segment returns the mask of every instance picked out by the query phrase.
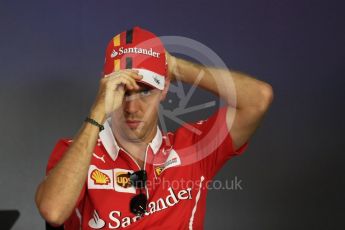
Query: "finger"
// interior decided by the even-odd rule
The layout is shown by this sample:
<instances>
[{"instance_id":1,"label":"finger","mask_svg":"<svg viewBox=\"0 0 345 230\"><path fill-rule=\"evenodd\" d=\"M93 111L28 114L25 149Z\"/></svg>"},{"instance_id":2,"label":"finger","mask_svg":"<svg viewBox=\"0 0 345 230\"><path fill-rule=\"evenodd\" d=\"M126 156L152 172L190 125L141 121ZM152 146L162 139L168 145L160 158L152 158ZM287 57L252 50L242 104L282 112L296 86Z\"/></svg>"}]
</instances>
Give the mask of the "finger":
<instances>
[{"instance_id":1,"label":"finger","mask_svg":"<svg viewBox=\"0 0 345 230\"><path fill-rule=\"evenodd\" d=\"M122 72L122 74L126 74L126 75L131 77L135 79L136 80L141 80L143 76L139 74L139 70L128 69L124 69Z\"/></svg>"},{"instance_id":2,"label":"finger","mask_svg":"<svg viewBox=\"0 0 345 230\"><path fill-rule=\"evenodd\" d=\"M123 73L127 76L131 76L130 77L137 81L142 79L143 77L144 76L140 75L138 71L134 72L130 71L126 72Z\"/></svg>"},{"instance_id":3,"label":"finger","mask_svg":"<svg viewBox=\"0 0 345 230\"><path fill-rule=\"evenodd\" d=\"M137 84L136 80L133 76L126 73L122 73L121 75L114 75L109 77L108 80L109 81L114 81L116 79L125 78L131 82L131 86L134 88L137 88L138 90L139 86ZM113 83L115 82L111 83L109 84L115 84ZM140 80L139 78L138 80Z\"/></svg>"},{"instance_id":4,"label":"finger","mask_svg":"<svg viewBox=\"0 0 345 230\"><path fill-rule=\"evenodd\" d=\"M128 89L133 89L134 86L133 85L134 83L128 78L123 77L115 79L113 82L109 83L113 85L111 87L115 86L116 87L115 90L116 88L117 90L120 85Z\"/></svg>"},{"instance_id":5,"label":"finger","mask_svg":"<svg viewBox=\"0 0 345 230\"><path fill-rule=\"evenodd\" d=\"M112 79L114 80L109 81L109 83L107 83L112 85L110 86L116 86L117 89L118 85L123 84L127 87L126 88L131 90L137 88L137 85L134 79L127 76L123 76L125 75L122 76L117 78Z\"/></svg>"},{"instance_id":6,"label":"finger","mask_svg":"<svg viewBox=\"0 0 345 230\"><path fill-rule=\"evenodd\" d=\"M107 75L104 76L107 77L115 77L125 74L130 76L137 80L139 80L143 77L140 75L139 76L139 72L138 70L130 69L121 69L123 70L116 71L111 73Z\"/></svg>"},{"instance_id":7,"label":"finger","mask_svg":"<svg viewBox=\"0 0 345 230\"><path fill-rule=\"evenodd\" d=\"M137 69L122 69L125 71L134 72L135 73L139 73L139 70Z\"/></svg>"},{"instance_id":8,"label":"finger","mask_svg":"<svg viewBox=\"0 0 345 230\"><path fill-rule=\"evenodd\" d=\"M137 89L140 87L137 85L136 78L135 80L132 76L125 74L123 74L119 77L117 78L124 78L131 82L131 84L129 88L130 89Z\"/></svg>"}]
</instances>

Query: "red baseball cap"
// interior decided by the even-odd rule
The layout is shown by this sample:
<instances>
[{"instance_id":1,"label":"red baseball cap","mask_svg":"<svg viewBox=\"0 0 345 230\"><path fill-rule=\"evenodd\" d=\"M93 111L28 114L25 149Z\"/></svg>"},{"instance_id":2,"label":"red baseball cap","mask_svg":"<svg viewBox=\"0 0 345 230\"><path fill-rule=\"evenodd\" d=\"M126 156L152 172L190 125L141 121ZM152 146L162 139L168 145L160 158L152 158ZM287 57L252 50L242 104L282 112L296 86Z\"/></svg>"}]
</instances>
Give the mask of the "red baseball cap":
<instances>
[{"instance_id":1,"label":"red baseball cap","mask_svg":"<svg viewBox=\"0 0 345 230\"><path fill-rule=\"evenodd\" d=\"M114 36L112 40L108 44L106 51L104 70L104 74L106 75L121 69L137 69L143 77L139 82L141 82L158 89L163 90L167 71L167 65L164 46L160 39L153 33L140 27L136 26Z\"/></svg>"}]
</instances>

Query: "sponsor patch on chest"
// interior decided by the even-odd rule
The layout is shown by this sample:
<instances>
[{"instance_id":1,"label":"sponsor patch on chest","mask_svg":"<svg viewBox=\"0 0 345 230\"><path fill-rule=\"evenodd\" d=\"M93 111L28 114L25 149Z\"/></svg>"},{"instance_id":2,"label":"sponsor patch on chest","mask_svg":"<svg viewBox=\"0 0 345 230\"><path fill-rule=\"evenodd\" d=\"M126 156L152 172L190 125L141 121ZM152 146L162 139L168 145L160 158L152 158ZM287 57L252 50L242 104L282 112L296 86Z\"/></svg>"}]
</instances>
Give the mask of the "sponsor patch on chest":
<instances>
[{"instance_id":1,"label":"sponsor patch on chest","mask_svg":"<svg viewBox=\"0 0 345 230\"><path fill-rule=\"evenodd\" d=\"M97 189L114 190L118 192L131 193L135 194L136 192L135 188L131 185L129 178L128 172L133 173L133 170L129 170L120 168L112 169L100 169L98 168L94 165L90 165L88 173L88 189Z\"/></svg>"},{"instance_id":2,"label":"sponsor patch on chest","mask_svg":"<svg viewBox=\"0 0 345 230\"><path fill-rule=\"evenodd\" d=\"M161 175L163 171L169 168L181 165L181 160L179 156L175 150L171 149L169 153L169 155L165 162L161 164L154 164L154 166L155 172L157 176Z\"/></svg>"},{"instance_id":3,"label":"sponsor patch on chest","mask_svg":"<svg viewBox=\"0 0 345 230\"><path fill-rule=\"evenodd\" d=\"M126 169L116 168L118 169L114 169L115 182L114 185L115 191L122 192L131 193L135 194L136 192L136 191L135 187L131 185L128 173L132 173L135 171Z\"/></svg>"},{"instance_id":4,"label":"sponsor patch on chest","mask_svg":"<svg viewBox=\"0 0 345 230\"><path fill-rule=\"evenodd\" d=\"M98 169L96 166L92 165L90 165L88 173L88 189L114 189L114 187L113 170Z\"/></svg>"}]
</instances>

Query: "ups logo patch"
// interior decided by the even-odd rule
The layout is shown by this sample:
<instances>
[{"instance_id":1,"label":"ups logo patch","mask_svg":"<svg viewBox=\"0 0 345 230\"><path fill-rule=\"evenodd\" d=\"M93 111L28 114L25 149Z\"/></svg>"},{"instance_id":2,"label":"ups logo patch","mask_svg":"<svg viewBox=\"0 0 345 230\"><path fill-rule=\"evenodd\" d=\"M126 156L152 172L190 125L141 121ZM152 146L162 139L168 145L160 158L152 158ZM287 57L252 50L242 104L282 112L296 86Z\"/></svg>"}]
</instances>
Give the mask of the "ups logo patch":
<instances>
[{"instance_id":1,"label":"ups logo patch","mask_svg":"<svg viewBox=\"0 0 345 230\"><path fill-rule=\"evenodd\" d=\"M116 183L120 186L124 188L127 188L131 186L131 184L128 173L126 172L120 172L116 173Z\"/></svg>"}]
</instances>

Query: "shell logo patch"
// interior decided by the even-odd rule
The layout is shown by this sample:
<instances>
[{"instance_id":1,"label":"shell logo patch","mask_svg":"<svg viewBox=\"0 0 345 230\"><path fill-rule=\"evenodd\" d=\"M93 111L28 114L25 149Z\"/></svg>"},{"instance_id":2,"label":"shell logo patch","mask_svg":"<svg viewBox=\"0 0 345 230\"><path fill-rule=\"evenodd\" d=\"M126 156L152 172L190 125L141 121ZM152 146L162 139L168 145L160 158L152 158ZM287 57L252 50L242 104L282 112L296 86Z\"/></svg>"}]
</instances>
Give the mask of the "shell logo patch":
<instances>
[{"instance_id":1,"label":"shell logo patch","mask_svg":"<svg viewBox=\"0 0 345 230\"><path fill-rule=\"evenodd\" d=\"M126 172L120 172L116 173L116 183L120 186L124 188L127 188L131 186L131 184L128 173Z\"/></svg>"},{"instance_id":2,"label":"shell logo patch","mask_svg":"<svg viewBox=\"0 0 345 230\"><path fill-rule=\"evenodd\" d=\"M109 169L100 169L98 168L94 165L90 165L88 173L88 189L114 189L114 181L113 170Z\"/></svg>"},{"instance_id":3,"label":"shell logo patch","mask_svg":"<svg viewBox=\"0 0 345 230\"><path fill-rule=\"evenodd\" d=\"M110 183L110 179L109 176L108 176L97 169L96 169L91 172L91 178L97 186L98 185L108 185Z\"/></svg>"}]
</instances>

